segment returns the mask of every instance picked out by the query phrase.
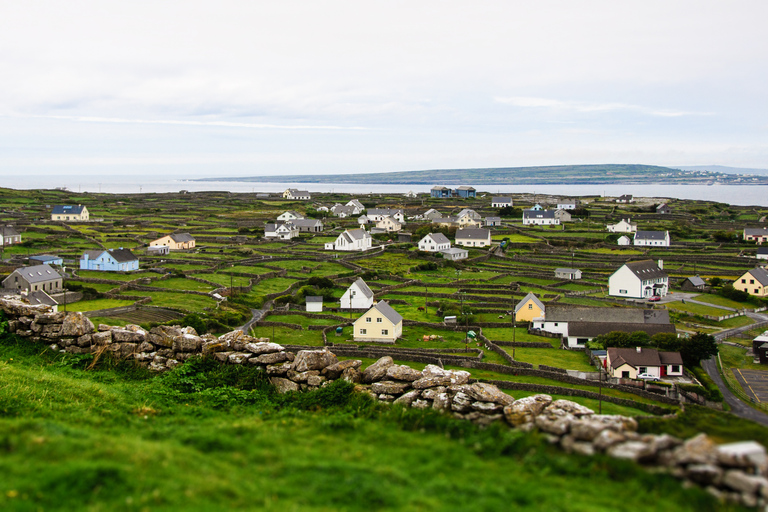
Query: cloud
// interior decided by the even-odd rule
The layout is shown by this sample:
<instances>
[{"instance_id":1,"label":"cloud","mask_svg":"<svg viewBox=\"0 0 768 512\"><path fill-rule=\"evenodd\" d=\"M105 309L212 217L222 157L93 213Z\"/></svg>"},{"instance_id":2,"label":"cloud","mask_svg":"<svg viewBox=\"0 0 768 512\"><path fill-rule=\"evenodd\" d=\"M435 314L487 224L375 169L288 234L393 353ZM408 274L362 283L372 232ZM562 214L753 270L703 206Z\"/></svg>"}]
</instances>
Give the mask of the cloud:
<instances>
[{"instance_id":1,"label":"cloud","mask_svg":"<svg viewBox=\"0 0 768 512\"><path fill-rule=\"evenodd\" d=\"M583 113L600 112L631 111L653 116L664 117L703 116L712 115L712 113L706 112L696 112L656 109L639 105L628 104L624 103L594 103L571 101L563 101L554 99L534 97L516 96L514 97L495 97L494 101L508 105L525 108L546 108Z\"/></svg>"}]
</instances>

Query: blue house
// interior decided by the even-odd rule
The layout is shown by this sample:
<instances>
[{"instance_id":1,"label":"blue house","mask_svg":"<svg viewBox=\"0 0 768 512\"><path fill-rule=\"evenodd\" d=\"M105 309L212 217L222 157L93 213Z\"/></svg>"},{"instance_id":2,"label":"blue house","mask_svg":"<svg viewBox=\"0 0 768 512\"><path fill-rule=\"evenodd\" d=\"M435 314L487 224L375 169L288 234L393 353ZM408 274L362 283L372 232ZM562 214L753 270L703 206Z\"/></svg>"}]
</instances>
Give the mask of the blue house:
<instances>
[{"instance_id":1,"label":"blue house","mask_svg":"<svg viewBox=\"0 0 768 512\"><path fill-rule=\"evenodd\" d=\"M39 255L35 256L29 256L29 263L32 265L39 265L43 264L52 265L63 266L63 260L61 257L52 255Z\"/></svg>"},{"instance_id":2,"label":"blue house","mask_svg":"<svg viewBox=\"0 0 768 512\"><path fill-rule=\"evenodd\" d=\"M97 250L85 251L80 260L80 270L86 270L113 271L130 271L139 269L139 260L130 250L122 249L104 250Z\"/></svg>"},{"instance_id":3,"label":"blue house","mask_svg":"<svg viewBox=\"0 0 768 512\"><path fill-rule=\"evenodd\" d=\"M436 198L448 198L452 197L452 192L450 188L440 186L436 186L431 188L431 197Z\"/></svg>"},{"instance_id":4,"label":"blue house","mask_svg":"<svg viewBox=\"0 0 768 512\"><path fill-rule=\"evenodd\" d=\"M476 197L476 189L472 187L468 186L459 186L455 191L455 195L462 198L472 198Z\"/></svg>"}]
</instances>

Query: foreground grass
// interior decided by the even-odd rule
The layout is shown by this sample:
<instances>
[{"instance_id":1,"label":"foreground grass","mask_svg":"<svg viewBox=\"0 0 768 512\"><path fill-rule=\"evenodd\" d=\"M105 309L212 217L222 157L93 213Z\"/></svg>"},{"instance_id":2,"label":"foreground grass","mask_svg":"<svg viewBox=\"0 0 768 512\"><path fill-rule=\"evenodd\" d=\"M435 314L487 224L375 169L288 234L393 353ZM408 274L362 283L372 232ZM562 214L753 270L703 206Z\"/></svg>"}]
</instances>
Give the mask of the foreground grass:
<instances>
[{"instance_id":1,"label":"foreground grass","mask_svg":"<svg viewBox=\"0 0 768 512\"><path fill-rule=\"evenodd\" d=\"M500 425L485 430L431 411L407 410L375 403L342 381L312 393L276 395L261 373L247 367L221 366L196 359L160 378L128 366L85 371L88 358L40 352L44 349L8 338L0 343L0 470L0 507L4 510L211 510L234 509L294 510L521 510L584 511L617 510L616 496L644 496L647 510L723 510L701 489L684 490L679 482L665 475L651 474L630 463L600 457L584 458L565 454L539 440L537 435L517 432Z\"/></svg>"}]
</instances>

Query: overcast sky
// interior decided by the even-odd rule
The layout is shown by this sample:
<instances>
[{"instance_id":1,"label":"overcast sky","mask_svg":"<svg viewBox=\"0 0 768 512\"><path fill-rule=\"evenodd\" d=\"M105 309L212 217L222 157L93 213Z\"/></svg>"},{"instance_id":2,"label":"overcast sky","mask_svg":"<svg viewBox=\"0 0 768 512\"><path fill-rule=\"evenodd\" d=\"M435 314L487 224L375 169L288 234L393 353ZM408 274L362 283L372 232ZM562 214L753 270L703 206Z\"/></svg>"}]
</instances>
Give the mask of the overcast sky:
<instances>
[{"instance_id":1,"label":"overcast sky","mask_svg":"<svg viewBox=\"0 0 768 512\"><path fill-rule=\"evenodd\" d=\"M0 175L67 173L163 173L175 176L226 176L293 173L373 172L443 168L593 163L706 164L768 168L768 1L673 0L455 1L148 1L144 2L0 0Z\"/></svg>"}]
</instances>

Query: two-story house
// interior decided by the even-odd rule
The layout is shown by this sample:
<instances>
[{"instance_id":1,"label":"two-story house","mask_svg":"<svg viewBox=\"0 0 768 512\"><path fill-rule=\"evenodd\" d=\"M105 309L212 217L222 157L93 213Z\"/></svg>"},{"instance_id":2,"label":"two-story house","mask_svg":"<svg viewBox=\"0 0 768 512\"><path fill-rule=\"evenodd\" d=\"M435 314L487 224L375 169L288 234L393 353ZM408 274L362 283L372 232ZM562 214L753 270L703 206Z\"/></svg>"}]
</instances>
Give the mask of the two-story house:
<instances>
[{"instance_id":1,"label":"two-story house","mask_svg":"<svg viewBox=\"0 0 768 512\"><path fill-rule=\"evenodd\" d=\"M364 309L369 308L373 305L374 293L361 277L359 278L351 284L341 297L339 303L341 309Z\"/></svg>"},{"instance_id":2,"label":"two-story house","mask_svg":"<svg viewBox=\"0 0 768 512\"><path fill-rule=\"evenodd\" d=\"M451 246L450 240L442 233L429 233L422 238L418 243L419 250L427 252L439 252L450 248Z\"/></svg>"},{"instance_id":3,"label":"two-story house","mask_svg":"<svg viewBox=\"0 0 768 512\"><path fill-rule=\"evenodd\" d=\"M374 305L365 313L353 323L353 338L355 342L369 342L394 343L402 334L403 317L398 313L385 301L380 301Z\"/></svg>"},{"instance_id":4,"label":"two-story house","mask_svg":"<svg viewBox=\"0 0 768 512\"><path fill-rule=\"evenodd\" d=\"M755 267L744 274L733 283L733 287L738 290L748 293L753 296L762 297L768 296L768 271L762 267Z\"/></svg>"},{"instance_id":5,"label":"two-story house","mask_svg":"<svg viewBox=\"0 0 768 512\"><path fill-rule=\"evenodd\" d=\"M637 231L637 223L633 223L628 219L621 219L618 223L611 225L606 226L607 231L613 233L632 233Z\"/></svg>"},{"instance_id":6,"label":"two-story house","mask_svg":"<svg viewBox=\"0 0 768 512\"><path fill-rule=\"evenodd\" d=\"M50 293L58 293L62 291L62 284L63 280L62 276L47 264L19 268L15 270L1 282L4 289L33 292L40 290Z\"/></svg>"},{"instance_id":7,"label":"two-story house","mask_svg":"<svg viewBox=\"0 0 768 512\"><path fill-rule=\"evenodd\" d=\"M669 278L663 269L663 261L642 260L626 263L609 277L609 295L626 298L645 299L655 296L663 297L667 295L669 287Z\"/></svg>"},{"instance_id":8,"label":"two-story house","mask_svg":"<svg viewBox=\"0 0 768 512\"><path fill-rule=\"evenodd\" d=\"M372 246L372 237L366 230L362 228L347 230L340 234L334 242L325 244L325 250L348 251L364 251L370 249Z\"/></svg>"},{"instance_id":9,"label":"two-story house","mask_svg":"<svg viewBox=\"0 0 768 512\"><path fill-rule=\"evenodd\" d=\"M387 232L394 232L401 231L404 225L396 219L390 216L386 216L379 220L376 224L376 228L383 230Z\"/></svg>"},{"instance_id":10,"label":"two-story house","mask_svg":"<svg viewBox=\"0 0 768 512\"><path fill-rule=\"evenodd\" d=\"M51 215L51 220L58 221L89 221L89 211L85 205L57 205L53 207Z\"/></svg>"},{"instance_id":11,"label":"two-story house","mask_svg":"<svg viewBox=\"0 0 768 512\"><path fill-rule=\"evenodd\" d=\"M265 223L265 238L284 240L290 240L299 236L300 231L299 228L292 223L286 222L278 222L274 223Z\"/></svg>"}]
</instances>

